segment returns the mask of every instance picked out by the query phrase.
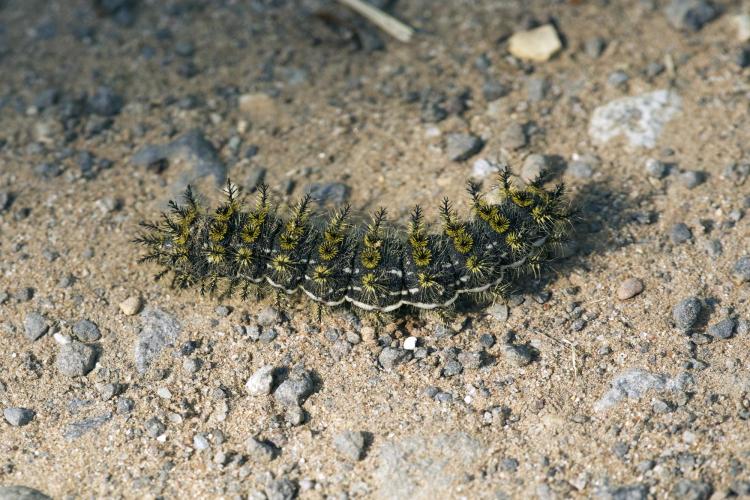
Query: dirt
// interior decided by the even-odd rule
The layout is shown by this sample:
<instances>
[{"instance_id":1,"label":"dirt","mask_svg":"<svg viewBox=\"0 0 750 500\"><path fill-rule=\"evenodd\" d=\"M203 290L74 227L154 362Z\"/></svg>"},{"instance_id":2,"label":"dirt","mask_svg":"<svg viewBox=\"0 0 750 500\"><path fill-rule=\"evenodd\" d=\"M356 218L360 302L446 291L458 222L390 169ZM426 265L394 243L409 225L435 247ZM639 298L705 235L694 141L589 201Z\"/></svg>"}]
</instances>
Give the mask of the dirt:
<instances>
[{"instance_id":1,"label":"dirt","mask_svg":"<svg viewBox=\"0 0 750 500\"><path fill-rule=\"evenodd\" d=\"M0 0L0 191L11 198L0 210L0 334L0 407L33 409L35 417L24 427L0 421L0 486L25 485L56 498L324 498L564 498L568 497L635 498L720 498L750 493L749 287L732 270L749 248L750 181L726 178L726 165L747 163L749 71L736 63L741 46L731 17L742 12L740 2L718 2L722 14L696 32L674 30L658 2L441 2L401 0L388 11L419 30L411 43L396 42L335 4L278 0L130 2L113 15L84 1ZM344 197L360 215L385 205L395 223L404 223L415 202L436 222L439 199L448 195L464 213L470 203L463 189L477 159L505 161L518 173L529 154L546 154L578 210L573 247L538 276L524 278L509 297L509 315L486 303L464 305L445 327L435 314L375 318L345 309L328 312L319 323L306 300L290 300L280 307L283 317L260 327L277 335L271 341L253 340L252 331L274 305L274 298L216 300L153 281L154 267L136 264L140 250L132 243L142 219L154 219L188 180L209 200L218 197L217 175L202 176L194 158L177 156L148 167L131 161L147 145L165 145L196 129L211 143L228 177L247 189L260 168L282 208L314 184L343 183ZM587 133L592 110L615 99L669 88L681 97L681 113L667 122L654 148L631 147L623 138L595 144ZM143 373L137 369L134 351L149 314L124 315L119 303L140 295L146 311L163 311L178 324L176 336ZM312 376L312 393L302 401L303 423L272 395L247 395L245 381L265 364L279 369L274 386L303 368ZM91 319L100 328L96 366L84 376L67 377L56 367L61 342L69 342L78 320ZM530 64L508 56L507 39L513 32L551 21L564 40L563 50L549 61ZM468 132L483 139L482 151L461 162L452 161L444 148L447 134ZM674 327L673 306L690 295L702 299L702 315L688 334ZM410 335L419 338L420 355L386 370L379 359L385 344L398 349ZM365 433L361 461L341 451L334 443L345 430ZM45 315L50 330L34 342L24 334L24 318L33 311ZM111 113L92 104L102 85L121 97L123 106ZM525 366L507 353L507 332L535 355ZM612 405L599 404L618 376L633 372L640 391L623 381ZM644 291L626 300L617 299L619 285L629 277L642 280ZM504 133L513 124L523 125L528 143L512 150ZM729 316L737 323L730 339L717 339L709 329ZM644 166L650 157L667 163L670 173L661 179L647 174ZM482 93L486 82L500 82L508 92L490 103ZM588 56L583 44L597 35L607 42L600 57ZM245 446L250 436L273 445L273 459ZM669 234L680 221L692 230L690 240L677 244ZM546 78L546 96L529 99L528 81ZM572 175L573 155L584 155L592 174ZM706 180L690 190L681 173L699 170ZM485 362L475 369L462 353L484 352ZM35 107L42 91L53 88L60 97ZM624 85L612 85L612 73L621 70L630 77ZM446 368L456 356L463 372L446 377ZM81 169L81 150L93 154L93 167ZM196 450L195 433L204 433L209 448ZM436 122L434 106L441 95L445 118ZM663 71L648 75L649 63L664 64ZM196 372L184 368L186 358L200 363ZM109 397L105 385L118 383L117 395ZM481 344L482 334L492 334L495 344ZM165 426L150 433L154 416ZM385 45L373 51L375 36Z\"/></svg>"}]
</instances>

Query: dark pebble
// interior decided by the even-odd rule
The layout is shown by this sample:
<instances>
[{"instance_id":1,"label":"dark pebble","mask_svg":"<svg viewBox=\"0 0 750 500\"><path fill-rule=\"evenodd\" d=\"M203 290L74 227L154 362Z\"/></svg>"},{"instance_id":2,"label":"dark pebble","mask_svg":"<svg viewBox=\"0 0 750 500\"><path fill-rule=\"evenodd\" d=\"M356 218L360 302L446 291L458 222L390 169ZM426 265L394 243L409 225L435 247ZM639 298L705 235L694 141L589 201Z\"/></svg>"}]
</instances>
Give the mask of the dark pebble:
<instances>
[{"instance_id":1,"label":"dark pebble","mask_svg":"<svg viewBox=\"0 0 750 500\"><path fill-rule=\"evenodd\" d=\"M684 223L678 223L671 227L670 233L670 237L671 241L675 244L681 244L686 242L692 239L692 233L689 227Z\"/></svg>"}]
</instances>

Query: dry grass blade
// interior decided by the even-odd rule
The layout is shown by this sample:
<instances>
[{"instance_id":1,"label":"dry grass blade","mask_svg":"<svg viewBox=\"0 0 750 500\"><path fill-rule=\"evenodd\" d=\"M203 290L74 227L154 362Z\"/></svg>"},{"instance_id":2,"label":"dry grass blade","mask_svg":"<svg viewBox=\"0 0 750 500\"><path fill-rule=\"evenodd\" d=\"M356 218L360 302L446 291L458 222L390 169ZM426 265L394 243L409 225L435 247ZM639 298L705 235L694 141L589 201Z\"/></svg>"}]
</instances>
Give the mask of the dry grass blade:
<instances>
[{"instance_id":1,"label":"dry grass blade","mask_svg":"<svg viewBox=\"0 0 750 500\"><path fill-rule=\"evenodd\" d=\"M413 29L405 24L362 0L337 0L341 3L349 7L379 27L384 31L401 42L409 42L414 33Z\"/></svg>"}]
</instances>

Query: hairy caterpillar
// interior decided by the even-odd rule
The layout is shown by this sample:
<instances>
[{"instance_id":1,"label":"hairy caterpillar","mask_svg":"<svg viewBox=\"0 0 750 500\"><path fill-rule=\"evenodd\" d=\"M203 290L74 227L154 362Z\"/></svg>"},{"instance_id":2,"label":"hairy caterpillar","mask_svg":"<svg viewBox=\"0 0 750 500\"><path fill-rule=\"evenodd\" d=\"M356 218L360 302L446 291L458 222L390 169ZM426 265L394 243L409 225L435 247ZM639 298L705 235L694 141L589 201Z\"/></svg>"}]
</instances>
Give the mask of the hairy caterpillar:
<instances>
[{"instance_id":1,"label":"hairy caterpillar","mask_svg":"<svg viewBox=\"0 0 750 500\"><path fill-rule=\"evenodd\" d=\"M338 306L347 302L363 310L389 312L404 306L426 309L449 307L463 294L501 291L527 272L538 273L541 266L551 258L570 232L572 214L562 184L550 189L544 188L545 180L541 178L520 187L513 183L507 170L498 172L500 201L491 203L474 182L467 183L472 205L472 216L462 220L446 197L440 207L441 231L431 231L419 206L414 207L408 228L401 232L387 225L385 208L378 209L363 228L351 225L349 206L334 211L327 218L315 216L309 195L302 198L285 218L279 216L265 185L259 186L255 205L247 206L240 200L238 188L229 181L225 189L225 201L212 212L202 210L189 186L182 205L169 201L170 209L157 223L143 222L144 231L135 239L149 251L139 261L154 261L162 267L156 278L172 273L172 287L185 288L197 286L202 293L214 293L222 288L226 296L238 291L244 300L253 287L270 288L293 294L300 290L314 301L327 306Z\"/></svg>"}]
</instances>

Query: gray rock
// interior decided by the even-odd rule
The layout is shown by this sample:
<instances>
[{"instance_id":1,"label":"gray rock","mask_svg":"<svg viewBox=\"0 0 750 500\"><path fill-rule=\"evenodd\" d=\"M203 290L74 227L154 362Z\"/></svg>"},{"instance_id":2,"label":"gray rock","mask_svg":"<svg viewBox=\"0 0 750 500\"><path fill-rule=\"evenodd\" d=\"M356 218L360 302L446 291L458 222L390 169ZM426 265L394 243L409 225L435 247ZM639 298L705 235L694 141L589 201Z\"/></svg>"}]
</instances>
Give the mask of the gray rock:
<instances>
[{"instance_id":1,"label":"gray rock","mask_svg":"<svg viewBox=\"0 0 750 500\"><path fill-rule=\"evenodd\" d=\"M457 359L462 366L468 369L478 369L483 365L485 358L483 351L464 351L459 354Z\"/></svg>"},{"instance_id":2,"label":"gray rock","mask_svg":"<svg viewBox=\"0 0 750 500\"><path fill-rule=\"evenodd\" d=\"M35 489L23 486L13 485L8 486L0 486L0 500L53 500L49 496Z\"/></svg>"},{"instance_id":3,"label":"gray rock","mask_svg":"<svg viewBox=\"0 0 750 500\"><path fill-rule=\"evenodd\" d=\"M678 178L682 185L689 189L693 189L701 184L705 182L705 173L700 171L685 171L680 174Z\"/></svg>"},{"instance_id":4,"label":"gray rock","mask_svg":"<svg viewBox=\"0 0 750 500\"><path fill-rule=\"evenodd\" d=\"M309 194L318 204L322 206L329 203L338 206L344 204L348 199L351 191L349 186L340 182L332 182L328 183L313 183L306 187L305 192Z\"/></svg>"},{"instance_id":5,"label":"gray rock","mask_svg":"<svg viewBox=\"0 0 750 500\"><path fill-rule=\"evenodd\" d=\"M138 166L149 166L164 161L173 161L179 159L185 160L190 166L190 172L184 174L181 180L181 185L187 185L198 179L212 175L217 185L223 185L226 180L227 168L220 158L215 148L205 137L202 131L198 129L193 129L166 145L146 145L132 157L131 162ZM184 186L177 186L181 189Z\"/></svg>"},{"instance_id":6,"label":"gray rock","mask_svg":"<svg viewBox=\"0 0 750 500\"><path fill-rule=\"evenodd\" d=\"M68 440L73 440L78 438L91 431L99 428L112 419L112 412L108 412L103 414L72 423L67 425L63 433L63 437Z\"/></svg>"},{"instance_id":7,"label":"gray rock","mask_svg":"<svg viewBox=\"0 0 750 500\"><path fill-rule=\"evenodd\" d=\"M298 487L296 483L286 478L282 478L272 482L266 489L266 495L268 500L293 500L297 495Z\"/></svg>"},{"instance_id":8,"label":"gray rock","mask_svg":"<svg viewBox=\"0 0 750 500\"><path fill-rule=\"evenodd\" d=\"M261 441L254 437L251 437L246 440L246 449L249 455L259 461L264 462L270 462L277 456L277 449L272 445L264 441Z\"/></svg>"},{"instance_id":9,"label":"gray rock","mask_svg":"<svg viewBox=\"0 0 750 500\"><path fill-rule=\"evenodd\" d=\"M446 493L454 483L464 480L465 475L472 472L477 463L485 453L485 449L481 442L463 431L449 434L432 434L428 433L403 437L383 443L376 451L377 466L373 474L373 485L376 490L373 495L376 498L400 498L445 498Z\"/></svg>"},{"instance_id":10,"label":"gray rock","mask_svg":"<svg viewBox=\"0 0 750 500\"><path fill-rule=\"evenodd\" d=\"M717 323L712 325L707 329L707 333L711 336L718 339L726 339L731 338L734 334L735 329L737 324L735 320L731 318L727 318L722 320Z\"/></svg>"},{"instance_id":11,"label":"gray rock","mask_svg":"<svg viewBox=\"0 0 750 500\"><path fill-rule=\"evenodd\" d=\"M527 183L536 180L549 170L549 162L546 156L541 154L530 154L524 161L520 174L521 178Z\"/></svg>"},{"instance_id":12,"label":"gray rock","mask_svg":"<svg viewBox=\"0 0 750 500\"><path fill-rule=\"evenodd\" d=\"M385 370L389 371L400 364L407 362L411 358L413 353L411 351L399 348L385 347L378 356L378 360L380 364Z\"/></svg>"},{"instance_id":13,"label":"gray rock","mask_svg":"<svg viewBox=\"0 0 750 500\"><path fill-rule=\"evenodd\" d=\"M463 366L458 360L452 359L446 362L442 370L442 375L445 377L452 377L459 374L463 372Z\"/></svg>"},{"instance_id":14,"label":"gray rock","mask_svg":"<svg viewBox=\"0 0 750 500\"><path fill-rule=\"evenodd\" d=\"M570 175L574 177L584 179L591 178L593 174L594 170L592 165L588 162L579 160L576 160L571 162L567 165L566 172Z\"/></svg>"},{"instance_id":15,"label":"gray rock","mask_svg":"<svg viewBox=\"0 0 750 500\"><path fill-rule=\"evenodd\" d=\"M690 329L697 321L702 308L701 300L693 296L682 300L673 308L673 318L677 328L685 331Z\"/></svg>"},{"instance_id":16,"label":"gray rock","mask_svg":"<svg viewBox=\"0 0 750 500\"><path fill-rule=\"evenodd\" d=\"M671 0L664 10L665 15L670 25L676 29L685 31L696 32L700 30L703 26L718 16L719 11L711 2L704 0Z\"/></svg>"},{"instance_id":17,"label":"gray rock","mask_svg":"<svg viewBox=\"0 0 750 500\"><path fill-rule=\"evenodd\" d=\"M516 150L525 146L527 142L526 133L522 125L516 122L511 122L501 134L500 141L503 147L512 150Z\"/></svg>"},{"instance_id":18,"label":"gray rock","mask_svg":"<svg viewBox=\"0 0 750 500\"><path fill-rule=\"evenodd\" d=\"M96 90L93 95L89 98L88 103L93 113L103 116L113 116L118 114L124 105L124 101L122 97L116 93L110 87L104 86L100 86Z\"/></svg>"},{"instance_id":19,"label":"gray rock","mask_svg":"<svg viewBox=\"0 0 750 500\"><path fill-rule=\"evenodd\" d=\"M707 500L713 494L713 488L711 484L704 482L685 479L679 479L670 492L673 497L682 500Z\"/></svg>"},{"instance_id":20,"label":"gray rock","mask_svg":"<svg viewBox=\"0 0 750 500\"><path fill-rule=\"evenodd\" d=\"M482 92L484 99L488 102L494 101L508 94L511 90L507 86L497 81L491 80L484 83L482 88Z\"/></svg>"},{"instance_id":21,"label":"gray rock","mask_svg":"<svg viewBox=\"0 0 750 500\"><path fill-rule=\"evenodd\" d=\"M360 460L364 457L364 453L366 442L366 435L362 432L349 430L341 433L335 436L333 442L334 446L339 453L346 457L356 461Z\"/></svg>"},{"instance_id":22,"label":"gray rock","mask_svg":"<svg viewBox=\"0 0 750 500\"><path fill-rule=\"evenodd\" d=\"M670 230L670 237L671 241L675 244L681 244L691 240L693 236L692 232L688 226L684 223L676 223Z\"/></svg>"},{"instance_id":23,"label":"gray rock","mask_svg":"<svg viewBox=\"0 0 750 500\"><path fill-rule=\"evenodd\" d=\"M483 148L483 141L478 137L472 134L456 133L447 134L446 141L446 152L449 158L454 161L463 161L478 153Z\"/></svg>"},{"instance_id":24,"label":"gray rock","mask_svg":"<svg viewBox=\"0 0 750 500\"><path fill-rule=\"evenodd\" d=\"M744 256L737 260L732 270L732 274L735 279L740 282L750 282L750 256Z\"/></svg>"},{"instance_id":25,"label":"gray rock","mask_svg":"<svg viewBox=\"0 0 750 500\"><path fill-rule=\"evenodd\" d=\"M588 131L589 135L595 142L604 143L618 136L624 135L631 147L641 147L650 148L654 147L665 125L681 112L681 98L675 93L668 90L659 90L631 97L620 98L598 107L592 113Z\"/></svg>"},{"instance_id":26,"label":"gray rock","mask_svg":"<svg viewBox=\"0 0 750 500\"><path fill-rule=\"evenodd\" d=\"M521 367L528 365L532 362L534 357L532 349L529 346L521 344L517 345L511 344L504 344L502 347L502 353L506 360L515 365Z\"/></svg>"},{"instance_id":27,"label":"gray rock","mask_svg":"<svg viewBox=\"0 0 750 500\"><path fill-rule=\"evenodd\" d=\"M306 419L306 415L304 409L300 406L291 406L286 408L285 418L288 423L293 426L298 426L303 424Z\"/></svg>"},{"instance_id":28,"label":"gray rock","mask_svg":"<svg viewBox=\"0 0 750 500\"><path fill-rule=\"evenodd\" d=\"M205 450L210 448L210 444L205 434L203 433L196 433L193 437L193 446L196 450L201 451Z\"/></svg>"},{"instance_id":29,"label":"gray rock","mask_svg":"<svg viewBox=\"0 0 750 500\"><path fill-rule=\"evenodd\" d=\"M257 321L260 326L265 328L279 324L284 319L281 313L278 309L269 306L261 310L257 317Z\"/></svg>"},{"instance_id":30,"label":"gray rock","mask_svg":"<svg viewBox=\"0 0 750 500\"><path fill-rule=\"evenodd\" d=\"M527 93L528 99L532 102L539 102L545 98L549 88L549 83L545 78L533 77L527 80Z\"/></svg>"},{"instance_id":31,"label":"gray rock","mask_svg":"<svg viewBox=\"0 0 750 500\"><path fill-rule=\"evenodd\" d=\"M272 387L274 380L273 375L274 367L271 365L265 365L256 371L247 381L245 385L246 391L251 395L256 396L267 395L271 393Z\"/></svg>"},{"instance_id":32,"label":"gray rock","mask_svg":"<svg viewBox=\"0 0 750 500\"><path fill-rule=\"evenodd\" d=\"M647 500L649 489L648 485L642 484L636 484L634 485L620 486L618 487L610 488L605 492L597 496L598 499L605 500Z\"/></svg>"},{"instance_id":33,"label":"gray rock","mask_svg":"<svg viewBox=\"0 0 750 500\"><path fill-rule=\"evenodd\" d=\"M160 419L156 417L152 417L145 422L145 429L148 435L152 437L152 438L156 438L161 435L166 431L166 427L164 423Z\"/></svg>"},{"instance_id":34,"label":"gray rock","mask_svg":"<svg viewBox=\"0 0 750 500\"><path fill-rule=\"evenodd\" d=\"M606 47L606 42L603 38L599 37L594 37L587 39L584 43L584 50L587 55L588 56L593 59L596 59L600 57Z\"/></svg>"},{"instance_id":35,"label":"gray rock","mask_svg":"<svg viewBox=\"0 0 750 500\"><path fill-rule=\"evenodd\" d=\"M666 390L679 391L692 382L691 378L688 374L684 373L672 379L660 374L655 374L639 368L634 368L619 374L610 382L611 388L594 405L595 411L601 411L610 408L625 399L638 400L649 391L662 391Z\"/></svg>"},{"instance_id":36,"label":"gray rock","mask_svg":"<svg viewBox=\"0 0 750 500\"><path fill-rule=\"evenodd\" d=\"M49 330L49 324L46 318L38 312L31 312L26 315L24 319L24 330L27 338L32 341L36 341Z\"/></svg>"},{"instance_id":37,"label":"gray rock","mask_svg":"<svg viewBox=\"0 0 750 500\"><path fill-rule=\"evenodd\" d=\"M668 401L658 398L652 399L652 409L655 413L664 414L674 411L674 405Z\"/></svg>"},{"instance_id":38,"label":"gray rock","mask_svg":"<svg viewBox=\"0 0 750 500\"><path fill-rule=\"evenodd\" d=\"M274 398L281 404L288 407L300 406L308 396L312 394L314 390L314 382L311 373L303 369L294 369L286 380L280 384L278 388L274 391Z\"/></svg>"},{"instance_id":39,"label":"gray rock","mask_svg":"<svg viewBox=\"0 0 750 500\"><path fill-rule=\"evenodd\" d=\"M177 320L171 315L159 309L148 307L141 313L142 327L137 340L134 351L136 366L140 373L144 373L155 359L165 347L174 345L181 331L181 327Z\"/></svg>"},{"instance_id":40,"label":"gray rock","mask_svg":"<svg viewBox=\"0 0 750 500\"><path fill-rule=\"evenodd\" d=\"M73 333L77 338L83 342L95 342L101 338L101 334L97 325L89 320L85 319L77 321L73 327Z\"/></svg>"},{"instance_id":41,"label":"gray rock","mask_svg":"<svg viewBox=\"0 0 750 500\"><path fill-rule=\"evenodd\" d=\"M609 85L616 88L624 86L630 79L629 75L625 72L621 70L617 70L611 73L610 73L608 77L608 81Z\"/></svg>"},{"instance_id":42,"label":"gray rock","mask_svg":"<svg viewBox=\"0 0 750 500\"><path fill-rule=\"evenodd\" d=\"M18 407L5 408L3 412L5 419L10 425L18 427L26 425L32 421L35 415L34 411L30 409Z\"/></svg>"},{"instance_id":43,"label":"gray rock","mask_svg":"<svg viewBox=\"0 0 750 500\"><path fill-rule=\"evenodd\" d=\"M646 160L645 166L645 170L648 176L660 179L664 178L668 174L669 170L666 164L654 158L650 158Z\"/></svg>"},{"instance_id":44,"label":"gray rock","mask_svg":"<svg viewBox=\"0 0 750 500\"><path fill-rule=\"evenodd\" d=\"M93 347L77 341L71 341L70 343L62 345L56 359L56 365L58 370L63 374L70 377L83 376L87 374L94 368L97 358L97 351Z\"/></svg>"},{"instance_id":45,"label":"gray rock","mask_svg":"<svg viewBox=\"0 0 750 500\"><path fill-rule=\"evenodd\" d=\"M117 407L117 413L121 415L126 415L132 412L135 407L135 403L132 398L124 397L120 397L117 402L116 409Z\"/></svg>"}]
</instances>

